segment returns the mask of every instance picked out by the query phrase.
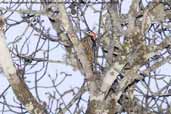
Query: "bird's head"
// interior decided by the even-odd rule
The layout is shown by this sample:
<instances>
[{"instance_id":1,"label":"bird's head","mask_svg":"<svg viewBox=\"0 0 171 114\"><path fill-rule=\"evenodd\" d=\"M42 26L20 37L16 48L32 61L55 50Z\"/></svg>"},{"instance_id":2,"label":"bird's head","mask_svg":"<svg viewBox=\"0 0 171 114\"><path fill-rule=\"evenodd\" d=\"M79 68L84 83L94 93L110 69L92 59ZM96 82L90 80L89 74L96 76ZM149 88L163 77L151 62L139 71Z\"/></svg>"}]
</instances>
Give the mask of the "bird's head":
<instances>
[{"instance_id":1,"label":"bird's head","mask_svg":"<svg viewBox=\"0 0 171 114\"><path fill-rule=\"evenodd\" d=\"M95 32L91 31L89 31L87 32L88 36L90 36L93 41L95 41L97 36Z\"/></svg>"}]
</instances>

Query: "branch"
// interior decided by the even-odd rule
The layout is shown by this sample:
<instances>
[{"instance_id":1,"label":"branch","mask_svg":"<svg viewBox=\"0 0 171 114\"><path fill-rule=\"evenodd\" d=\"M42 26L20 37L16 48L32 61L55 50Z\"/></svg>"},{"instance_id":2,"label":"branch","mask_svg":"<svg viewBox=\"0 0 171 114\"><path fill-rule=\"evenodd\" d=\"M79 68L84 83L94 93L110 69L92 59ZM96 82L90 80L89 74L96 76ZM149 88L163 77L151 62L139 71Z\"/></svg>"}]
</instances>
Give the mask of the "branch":
<instances>
[{"instance_id":1,"label":"branch","mask_svg":"<svg viewBox=\"0 0 171 114\"><path fill-rule=\"evenodd\" d=\"M100 97L103 99L105 98L109 91L113 83L116 79L119 74L120 74L124 67L127 63L127 60L124 60L124 58L120 58L122 59L119 59L119 62L115 62L113 65L112 64L110 68L105 75L104 80L103 78L102 84L101 91L105 93L104 96ZM129 13L130 14L129 18L130 16L128 28L129 33L134 33L131 31L136 31L134 30L135 26L135 19L131 19L136 17L133 15L135 15L137 11L136 12L137 6L137 1L135 0L133 0L132 3ZM111 18L113 18L113 26L116 26L116 28L120 28L118 26L119 21L117 21L118 17L116 12L114 16L114 14L113 11L111 14ZM119 41L116 41L120 38L115 38L114 41L119 44ZM119 30L113 31L115 32L115 36L117 34ZM116 18L114 17L117 17L117 20ZM111 13L111 10L110 11Z\"/></svg>"},{"instance_id":2,"label":"branch","mask_svg":"<svg viewBox=\"0 0 171 114\"><path fill-rule=\"evenodd\" d=\"M73 104L82 96L80 95L84 95L82 94L86 91L85 87L85 83L83 83L83 84L79 90L72 99L67 105L67 106L62 109L61 110L59 113L59 114L63 114L67 112L67 108L68 109L73 106Z\"/></svg>"},{"instance_id":3,"label":"branch","mask_svg":"<svg viewBox=\"0 0 171 114\"><path fill-rule=\"evenodd\" d=\"M102 82L102 84L101 91L104 92L104 96L101 97L101 100L103 100L107 95L113 83L116 79L117 77L121 72L121 71L126 64L127 63L122 63L122 64L117 62L113 64L106 74Z\"/></svg>"},{"instance_id":4,"label":"branch","mask_svg":"<svg viewBox=\"0 0 171 114\"><path fill-rule=\"evenodd\" d=\"M127 70L126 69L124 74L122 73L124 76L124 78L120 81L119 86L119 90L121 90L117 93L116 93L115 97L117 102L119 100L123 92L129 85L135 82L135 80L140 80L143 78L139 75L141 74L138 72L142 65L146 63L143 62L145 62L149 59L155 55L156 55L160 52L165 48L169 46L171 44L171 40L169 38L165 38L164 41L159 44L160 45L155 46L151 46L150 48L154 48L148 52L144 53L144 57L145 57L143 61L138 64L140 65L136 65L131 68L132 69ZM154 70L156 69L170 60L170 57L169 56L164 59L157 62L148 69L147 69L142 72L146 74L149 73L152 69Z\"/></svg>"},{"instance_id":5,"label":"branch","mask_svg":"<svg viewBox=\"0 0 171 114\"><path fill-rule=\"evenodd\" d=\"M7 79L12 87L13 91L20 102L24 105L27 110L28 111L32 114L48 114L45 112L47 112L45 108L40 104L37 101L29 90L26 84L23 79L22 80L19 73L17 73L16 69L13 64L10 54L5 42L5 38L3 28L4 24L4 20L1 16L0 18L0 54L1 52L0 60L0 64L3 71Z\"/></svg>"},{"instance_id":6,"label":"branch","mask_svg":"<svg viewBox=\"0 0 171 114\"><path fill-rule=\"evenodd\" d=\"M54 28L57 32L63 41L69 43L67 42L72 43L74 49L76 53L77 57L79 61L78 64L81 64L83 71L83 72L85 75L85 79L88 80L94 80L94 77L93 72L91 68L91 65L87 59L87 56L84 51L84 48L78 39L78 38L70 20L68 17L64 4L59 4L61 5L55 4L55 2L63 2L63 0L57 0L59 1L53 0L50 2L54 2L54 4L44 4L44 7L48 9L46 9L48 15L47 15L51 21Z\"/></svg>"}]
</instances>

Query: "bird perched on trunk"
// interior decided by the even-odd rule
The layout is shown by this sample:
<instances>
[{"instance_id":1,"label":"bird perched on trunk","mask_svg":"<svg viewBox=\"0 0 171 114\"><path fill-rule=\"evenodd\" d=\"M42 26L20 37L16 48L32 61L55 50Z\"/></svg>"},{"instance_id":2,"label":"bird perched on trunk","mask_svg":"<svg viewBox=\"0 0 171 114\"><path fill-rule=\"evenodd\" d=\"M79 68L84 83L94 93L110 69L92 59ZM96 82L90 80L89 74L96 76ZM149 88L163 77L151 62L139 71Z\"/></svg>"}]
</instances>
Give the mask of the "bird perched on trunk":
<instances>
[{"instance_id":1,"label":"bird perched on trunk","mask_svg":"<svg viewBox=\"0 0 171 114\"><path fill-rule=\"evenodd\" d=\"M94 54L94 49L96 45L95 41L96 39L96 33L95 33L91 31L88 32L87 31L85 35L82 39L81 37L80 43L84 48L85 55L87 55L87 59L89 64L92 66L92 71L93 69L93 65L95 53ZM70 46L67 46L66 48L67 54L66 58L67 56L67 63L73 66L75 70L78 69L82 68L81 67L77 60L75 58L73 47L71 44Z\"/></svg>"},{"instance_id":2,"label":"bird perched on trunk","mask_svg":"<svg viewBox=\"0 0 171 114\"><path fill-rule=\"evenodd\" d=\"M92 66L92 70L93 69L93 65L95 53L94 51L96 50L94 50L96 45L95 41L96 39L96 33L95 33L91 31L90 31L86 33L88 34L83 38L82 37L81 42L84 48L85 54L87 55L87 59Z\"/></svg>"}]
</instances>

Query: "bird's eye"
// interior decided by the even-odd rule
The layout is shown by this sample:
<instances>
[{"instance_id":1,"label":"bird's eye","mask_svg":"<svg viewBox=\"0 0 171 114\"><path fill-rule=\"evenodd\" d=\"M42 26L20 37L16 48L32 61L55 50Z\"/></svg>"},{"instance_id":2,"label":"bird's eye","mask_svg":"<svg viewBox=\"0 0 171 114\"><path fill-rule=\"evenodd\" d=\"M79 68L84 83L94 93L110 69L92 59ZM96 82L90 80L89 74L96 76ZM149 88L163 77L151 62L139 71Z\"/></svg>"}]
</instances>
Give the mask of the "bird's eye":
<instances>
[{"instance_id":1,"label":"bird's eye","mask_svg":"<svg viewBox=\"0 0 171 114\"><path fill-rule=\"evenodd\" d=\"M89 34L91 34L91 31L86 32Z\"/></svg>"}]
</instances>

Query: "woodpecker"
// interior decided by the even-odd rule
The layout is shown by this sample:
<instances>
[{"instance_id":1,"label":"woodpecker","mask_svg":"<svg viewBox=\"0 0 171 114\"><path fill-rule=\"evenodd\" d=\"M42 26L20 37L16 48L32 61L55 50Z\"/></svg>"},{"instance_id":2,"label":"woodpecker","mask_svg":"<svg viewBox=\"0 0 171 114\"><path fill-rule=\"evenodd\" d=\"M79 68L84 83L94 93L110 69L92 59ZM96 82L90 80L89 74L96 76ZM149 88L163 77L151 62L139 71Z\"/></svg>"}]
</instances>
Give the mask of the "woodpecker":
<instances>
[{"instance_id":1,"label":"woodpecker","mask_svg":"<svg viewBox=\"0 0 171 114\"><path fill-rule=\"evenodd\" d=\"M87 58L89 62L92 66L93 69L94 55L95 57L95 49L94 51L96 44L95 40L96 42L96 33L92 31L90 31L86 33L88 34L83 38L82 37L81 42L84 48L85 53L87 56Z\"/></svg>"},{"instance_id":2,"label":"woodpecker","mask_svg":"<svg viewBox=\"0 0 171 114\"><path fill-rule=\"evenodd\" d=\"M83 47L84 48L83 51L84 51L88 61L89 65L91 65L92 72L94 70L93 65L94 61L95 51L94 52L96 44L95 41L96 43L95 39L96 41L96 33L95 33L91 31L85 33L85 37L81 38L80 42L79 42ZM65 46L67 53L66 57L67 59L66 58L67 63L72 65L74 68L74 70L79 69L81 68L80 64L77 64L79 63L75 61L75 56L73 54L73 45L68 45L70 46Z\"/></svg>"}]
</instances>

